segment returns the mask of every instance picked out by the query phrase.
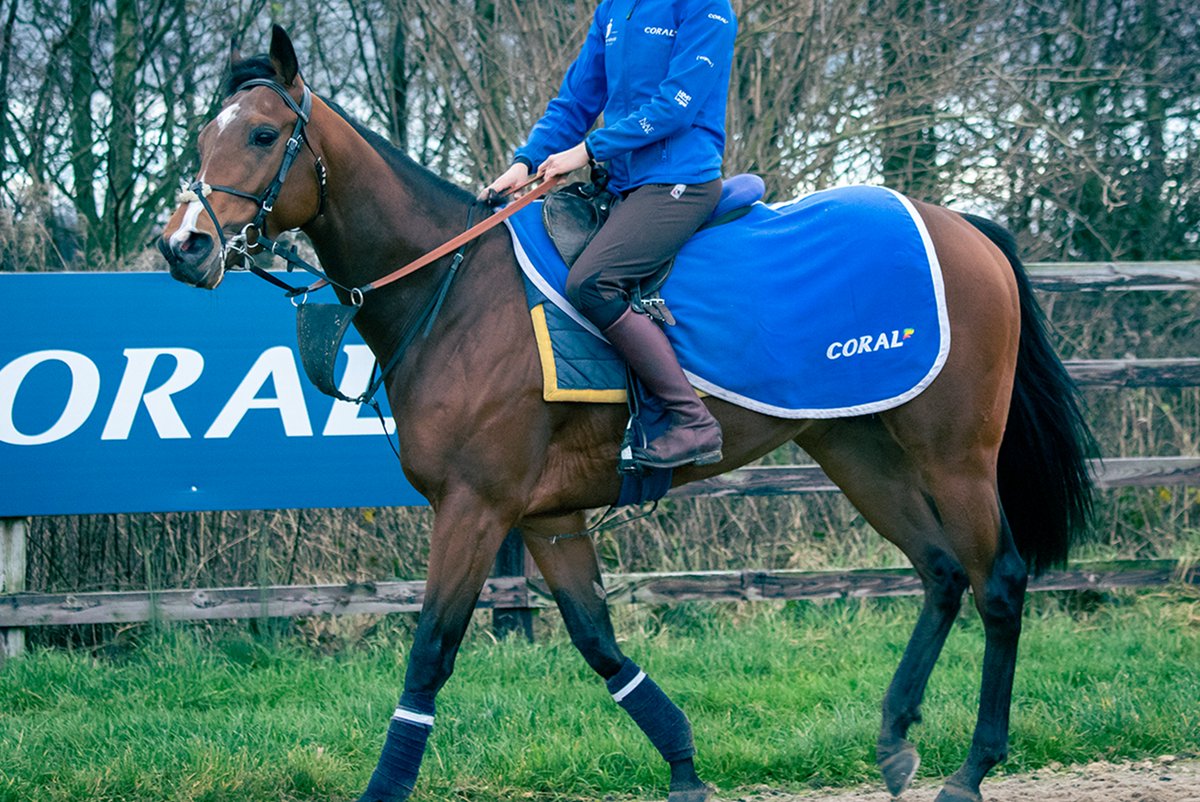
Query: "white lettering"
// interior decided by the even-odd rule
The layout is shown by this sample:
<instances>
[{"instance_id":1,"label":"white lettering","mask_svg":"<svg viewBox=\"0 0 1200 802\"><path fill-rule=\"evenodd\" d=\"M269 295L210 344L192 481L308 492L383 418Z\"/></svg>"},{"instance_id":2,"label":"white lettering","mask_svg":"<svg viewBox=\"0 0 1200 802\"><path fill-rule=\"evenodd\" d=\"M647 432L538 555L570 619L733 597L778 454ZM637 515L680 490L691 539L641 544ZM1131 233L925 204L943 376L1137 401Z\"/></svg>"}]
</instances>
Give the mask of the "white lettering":
<instances>
[{"instance_id":1,"label":"white lettering","mask_svg":"<svg viewBox=\"0 0 1200 802\"><path fill-rule=\"evenodd\" d=\"M24 355L14 360L0 370L0 442L15 445L41 445L61 440L78 430L91 415L99 395L100 375L96 365L87 357L77 352L62 350L45 350ZM71 372L71 388L62 412L54 424L39 434L29 434L18 431L13 420L16 396L24 379L35 366L47 361L57 361L66 365Z\"/></svg>"},{"instance_id":2,"label":"white lettering","mask_svg":"<svg viewBox=\"0 0 1200 802\"><path fill-rule=\"evenodd\" d=\"M724 24L728 24L728 19L722 16L715 13L710 13L706 16L710 19L718 21Z\"/></svg>"},{"instance_id":3,"label":"white lettering","mask_svg":"<svg viewBox=\"0 0 1200 802\"><path fill-rule=\"evenodd\" d=\"M325 436L362 435L393 434L395 430L395 421L385 417L382 430L377 419L373 414L367 418L360 415L364 406L336 399L322 433ZM349 359L338 388L343 395L354 397L365 390L370 383L375 357L366 345L346 345L343 349Z\"/></svg>"},{"instance_id":4,"label":"white lettering","mask_svg":"<svg viewBox=\"0 0 1200 802\"><path fill-rule=\"evenodd\" d=\"M677 93L674 99L681 107L687 107L691 101L692 97L681 88Z\"/></svg>"},{"instance_id":5,"label":"white lettering","mask_svg":"<svg viewBox=\"0 0 1200 802\"><path fill-rule=\"evenodd\" d=\"M644 33L657 36L674 37L676 34L676 30L662 27L653 27L649 26L644 28Z\"/></svg>"},{"instance_id":6,"label":"white lettering","mask_svg":"<svg viewBox=\"0 0 1200 802\"><path fill-rule=\"evenodd\" d=\"M250 409L278 409L287 437L313 435L294 357L291 348L284 346L277 346L264 351L250 369L206 433L205 438L228 438ZM273 380L276 396L258 399L258 394L268 379Z\"/></svg>"},{"instance_id":7,"label":"white lettering","mask_svg":"<svg viewBox=\"0 0 1200 802\"><path fill-rule=\"evenodd\" d=\"M830 343L826 350L826 358L830 360L862 354L902 347L904 339L911 335L912 329L906 329L903 338L899 330L894 330L890 333L882 332L877 335L863 335L845 342L835 341Z\"/></svg>"},{"instance_id":8,"label":"white lettering","mask_svg":"<svg viewBox=\"0 0 1200 802\"><path fill-rule=\"evenodd\" d=\"M713 61L709 57L702 55L696 56L696 60L706 63L709 67L713 67L714 65Z\"/></svg>"},{"instance_id":9,"label":"white lettering","mask_svg":"<svg viewBox=\"0 0 1200 802\"><path fill-rule=\"evenodd\" d=\"M172 401L171 396L189 387L199 379L205 366L203 356L195 350L184 348L128 348L123 351L127 364L111 411L101 436L102 440L128 440L139 407L143 402L159 437L163 439L182 439L191 437ZM146 386L155 363L159 356L169 356L175 358L175 366L170 376L153 390L147 390Z\"/></svg>"}]
</instances>

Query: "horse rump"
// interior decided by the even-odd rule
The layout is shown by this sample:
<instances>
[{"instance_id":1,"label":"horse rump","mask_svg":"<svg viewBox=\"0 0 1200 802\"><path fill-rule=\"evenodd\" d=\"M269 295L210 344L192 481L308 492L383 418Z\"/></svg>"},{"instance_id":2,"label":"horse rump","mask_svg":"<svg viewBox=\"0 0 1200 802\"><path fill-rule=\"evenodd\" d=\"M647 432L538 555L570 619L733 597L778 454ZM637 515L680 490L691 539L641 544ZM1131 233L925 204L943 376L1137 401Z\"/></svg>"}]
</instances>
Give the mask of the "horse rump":
<instances>
[{"instance_id":1,"label":"horse rump","mask_svg":"<svg viewBox=\"0 0 1200 802\"><path fill-rule=\"evenodd\" d=\"M1010 263L1018 286L1021 330L1012 400L998 462L999 498L1019 552L1034 575L1065 563L1072 543L1088 529L1093 507L1093 482L1087 457L1098 453L1096 442L1082 414L1078 390L1050 342L1049 326L1018 254L1014 235L995 221L965 213L963 217L998 247Z\"/></svg>"}]
</instances>

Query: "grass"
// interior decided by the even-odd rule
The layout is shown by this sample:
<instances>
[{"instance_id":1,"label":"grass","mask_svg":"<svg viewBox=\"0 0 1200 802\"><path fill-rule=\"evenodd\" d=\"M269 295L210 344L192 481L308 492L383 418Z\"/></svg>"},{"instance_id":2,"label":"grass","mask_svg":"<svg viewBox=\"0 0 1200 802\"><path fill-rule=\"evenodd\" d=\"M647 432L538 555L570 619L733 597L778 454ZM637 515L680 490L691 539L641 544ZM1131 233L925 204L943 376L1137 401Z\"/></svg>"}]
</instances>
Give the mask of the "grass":
<instances>
[{"instance_id":1,"label":"grass","mask_svg":"<svg viewBox=\"0 0 1200 802\"><path fill-rule=\"evenodd\" d=\"M194 802L353 799L372 769L398 691L407 642L386 622L372 630L354 629L353 645L324 657L295 638L249 637L243 629L214 632L185 627L148 634L137 648L117 658L98 658L84 651L40 650L0 670L0 802L163 800ZM901 653L917 609L914 599L783 605L686 605L666 610L638 607L617 611L624 646L691 716L702 775L725 790L761 784L792 788L874 781L873 754L880 696ZM660 759L579 658L549 613L539 643L494 642L478 627L461 653L456 674L439 700L438 720L414 800L589 800L664 796L666 775ZM1050 764L1195 752L1200 743L1200 596L1178 589L1166 594L1114 594L1093 605L1089 596L1036 596L1030 600L1016 683L1009 772ZM915 740L923 753L922 776L946 775L962 760L973 725L983 638L978 618L962 615L935 674Z\"/></svg>"}]
</instances>

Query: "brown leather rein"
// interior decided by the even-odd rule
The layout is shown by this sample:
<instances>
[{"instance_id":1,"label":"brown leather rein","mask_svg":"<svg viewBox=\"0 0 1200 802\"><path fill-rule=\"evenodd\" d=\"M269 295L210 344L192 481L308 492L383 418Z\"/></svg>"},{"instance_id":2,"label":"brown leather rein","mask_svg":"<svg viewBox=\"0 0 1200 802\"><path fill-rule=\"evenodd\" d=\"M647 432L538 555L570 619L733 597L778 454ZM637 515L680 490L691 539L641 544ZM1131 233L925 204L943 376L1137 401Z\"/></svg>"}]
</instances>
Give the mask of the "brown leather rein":
<instances>
[{"instance_id":1,"label":"brown leather rein","mask_svg":"<svg viewBox=\"0 0 1200 802\"><path fill-rule=\"evenodd\" d=\"M520 193L539 181L542 183L484 220L470 227L450 240L390 273L359 287L349 288L351 303L356 306L362 305L365 293L384 287L419 270L461 248L482 235L553 189L561 180L560 176L545 178L537 173L525 182L509 190L499 197ZM289 296L295 298L336 283L317 271L321 279L306 287L289 289ZM289 262L313 272L308 265L291 252L279 253L273 246L269 250Z\"/></svg>"}]
</instances>

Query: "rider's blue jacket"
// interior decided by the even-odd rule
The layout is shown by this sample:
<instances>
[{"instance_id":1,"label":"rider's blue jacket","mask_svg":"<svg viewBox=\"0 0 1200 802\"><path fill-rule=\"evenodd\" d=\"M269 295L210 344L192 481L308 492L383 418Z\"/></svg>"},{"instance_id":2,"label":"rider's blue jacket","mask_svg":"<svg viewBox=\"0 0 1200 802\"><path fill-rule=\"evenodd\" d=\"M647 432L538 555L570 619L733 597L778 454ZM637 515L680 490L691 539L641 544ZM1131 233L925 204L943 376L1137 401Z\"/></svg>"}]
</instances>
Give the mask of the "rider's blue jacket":
<instances>
[{"instance_id":1,"label":"rider's blue jacket","mask_svg":"<svg viewBox=\"0 0 1200 802\"><path fill-rule=\"evenodd\" d=\"M570 148L585 139L594 159L608 163L611 189L622 192L648 183L701 183L720 177L725 137L725 113L737 22L728 0L603 0L597 9L581 52L568 70L560 90L530 134L527 143L516 152L516 158L534 168L550 155ZM604 126L586 134L603 111Z\"/></svg>"}]
</instances>

